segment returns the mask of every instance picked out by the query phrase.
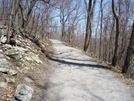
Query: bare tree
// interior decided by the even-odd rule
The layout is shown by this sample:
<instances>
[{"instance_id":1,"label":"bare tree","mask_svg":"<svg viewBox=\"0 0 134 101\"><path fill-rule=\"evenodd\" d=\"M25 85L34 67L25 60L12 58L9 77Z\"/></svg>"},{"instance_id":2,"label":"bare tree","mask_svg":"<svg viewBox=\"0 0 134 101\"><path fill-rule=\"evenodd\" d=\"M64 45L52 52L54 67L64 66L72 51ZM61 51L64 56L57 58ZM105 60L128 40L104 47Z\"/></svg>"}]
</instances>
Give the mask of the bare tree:
<instances>
[{"instance_id":1,"label":"bare tree","mask_svg":"<svg viewBox=\"0 0 134 101\"><path fill-rule=\"evenodd\" d=\"M134 79L134 65L133 67L134 63L134 23L133 21L132 30L132 31L129 45L127 51L127 55L124 66L122 70L122 73L126 73L127 74Z\"/></svg>"},{"instance_id":2,"label":"bare tree","mask_svg":"<svg viewBox=\"0 0 134 101\"><path fill-rule=\"evenodd\" d=\"M24 12L24 9L22 3L20 1L19 6L21 10L22 21L21 30L24 31L25 31L27 26L29 22L29 18L32 12L32 10L35 5L37 1L38 0L33 0L30 2L30 6L26 15Z\"/></svg>"},{"instance_id":3,"label":"bare tree","mask_svg":"<svg viewBox=\"0 0 134 101\"><path fill-rule=\"evenodd\" d=\"M60 9L60 22L62 26L61 30L62 28L62 34L61 39L62 41L65 40L65 26L67 25L65 25L70 15L75 9L76 8L71 8L71 6L72 0L66 1L62 0L61 2Z\"/></svg>"},{"instance_id":4,"label":"bare tree","mask_svg":"<svg viewBox=\"0 0 134 101\"><path fill-rule=\"evenodd\" d=\"M86 0L84 0L86 6L87 12L87 18L86 31L85 40L84 45L84 49L82 49L86 52L89 46L90 41L92 33L92 25L93 21L94 9L96 4L96 0L89 0L88 5L87 4Z\"/></svg>"},{"instance_id":5,"label":"bare tree","mask_svg":"<svg viewBox=\"0 0 134 101\"><path fill-rule=\"evenodd\" d=\"M114 0L112 0L112 9L114 16L116 20L116 36L115 43L114 54L112 60L112 65L115 66L117 61L118 48L119 42L118 43L119 37L120 30L119 32L119 30L120 26L119 28L120 23L119 25L119 18L120 20L119 13L118 15L115 9L115 7Z\"/></svg>"},{"instance_id":6,"label":"bare tree","mask_svg":"<svg viewBox=\"0 0 134 101\"><path fill-rule=\"evenodd\" d=\"M67 35L68 41L71 47L72 45L73 47L73 43L75 39L75 31L77 30L77 26L80 21L84 19L82 15L84 14L83 7L82 9L82 4L81 0L77 0L76 4L75 9L70 15L68 19L68 34Z\"/></svg>"}]
</instances>

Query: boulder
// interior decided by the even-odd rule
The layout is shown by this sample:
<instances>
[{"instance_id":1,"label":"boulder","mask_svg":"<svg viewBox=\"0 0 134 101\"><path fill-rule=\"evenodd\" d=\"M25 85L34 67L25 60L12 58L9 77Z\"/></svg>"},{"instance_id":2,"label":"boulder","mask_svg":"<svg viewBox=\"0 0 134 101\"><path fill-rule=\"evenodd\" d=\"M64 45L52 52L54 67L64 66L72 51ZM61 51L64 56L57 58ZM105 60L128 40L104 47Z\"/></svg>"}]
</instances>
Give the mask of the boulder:
<instances>
[{"instance_id":1,"label":"boulder","mask_svg":"<svg viewBox=\"0 0 134 101\"><path fill-rule=\"evenodd\" d=\"M15 96L15 100L18 101L30 101L31 98L33 93L33 88L30 87L25 85L26 84L21 84L23 85L18 85L16 91Z\"/></svg>"}]
</instances>

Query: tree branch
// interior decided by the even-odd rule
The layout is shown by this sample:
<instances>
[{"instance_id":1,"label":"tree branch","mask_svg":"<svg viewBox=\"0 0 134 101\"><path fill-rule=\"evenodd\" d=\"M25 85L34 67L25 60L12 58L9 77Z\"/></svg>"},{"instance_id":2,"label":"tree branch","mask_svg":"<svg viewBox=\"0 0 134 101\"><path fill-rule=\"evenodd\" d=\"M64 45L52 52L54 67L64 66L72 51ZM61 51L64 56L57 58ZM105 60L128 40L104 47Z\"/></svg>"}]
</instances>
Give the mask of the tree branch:
<instances>
[{"instance_id":1,"label":"tree branch","mask_svg":"<svg viewBox=\"0 0 134 101\"><path fill-rule=\"evenodd\" d=\"M115 17L118 18L119 16L116 11L115 8L115 4L114 0L112 0L112 10Z\"/></svg>"},{"instance_id":2,"label":"tree branch","mask_svg":"<svg viewBox=\"0 0 134 101\"><path fill-rule=\"evenodd\" d=\"M86 8L87 12L88 10L88 8L87 1L85 0L84 1Z\"/></svg>"}]
</instances>

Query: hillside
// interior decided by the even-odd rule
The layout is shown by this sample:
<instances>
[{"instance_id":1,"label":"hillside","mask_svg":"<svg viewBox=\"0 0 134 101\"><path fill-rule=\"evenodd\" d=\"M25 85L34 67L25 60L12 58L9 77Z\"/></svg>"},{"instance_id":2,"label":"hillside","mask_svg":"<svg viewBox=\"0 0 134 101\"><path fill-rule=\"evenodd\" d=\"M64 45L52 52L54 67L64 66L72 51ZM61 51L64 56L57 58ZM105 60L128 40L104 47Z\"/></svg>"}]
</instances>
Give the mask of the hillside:
<instances>
[{"instance_id":1,"label":"hillside","mask_svg":"<svg viewBox=\"0 0 134 101\"><path fill-rule=\"evenodd\" d=\"M2 44L1 42L0 49L0 101L9 101L14 98L16 99L15 97L15 93L18 86L19 85L25 84L25 85L30 87L34 90L32 99L37 98L38 95L40 95L41 91L40 89L44 88L48 80L48 76L47 72L49 69L48 67L49 61L46 57L52 50L51 42L47 39L47 38L42 41L32 40L26 38L19 35L18 34L16 40L15 38L16 44L17 45L13 46L9 44Z\"/></svg>"}]
</instances>

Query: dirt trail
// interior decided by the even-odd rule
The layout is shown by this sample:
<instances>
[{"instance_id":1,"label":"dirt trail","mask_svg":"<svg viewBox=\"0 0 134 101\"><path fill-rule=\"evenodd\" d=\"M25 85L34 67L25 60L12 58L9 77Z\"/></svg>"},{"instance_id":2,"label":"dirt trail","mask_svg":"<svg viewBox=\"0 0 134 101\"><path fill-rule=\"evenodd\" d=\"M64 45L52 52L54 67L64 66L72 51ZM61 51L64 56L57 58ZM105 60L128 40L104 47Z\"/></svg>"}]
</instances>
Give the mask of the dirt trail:
<instances>
[{"instance_id":1,"label":"dirt trail","mask_svg":"<svg viewBox=\"0 0 134 101\"><path fill-rule=\"evenodd\" d=\"M46 91L45 97L44 97L42 101L134 101L134 90L120 80L115 77L111 72L111 71L104 69L103 67L79 50L64 45L59 41L55 40L51 40L56 51L56 52L55 56L50 59L55 63L51 65L54 66L54 70L50 77L50 82Z\"/></svg>"}]
</instances>

